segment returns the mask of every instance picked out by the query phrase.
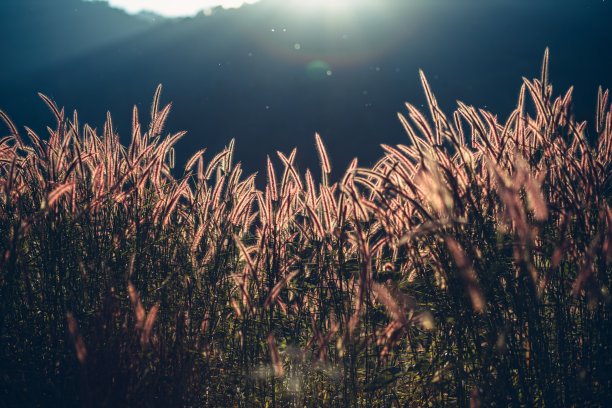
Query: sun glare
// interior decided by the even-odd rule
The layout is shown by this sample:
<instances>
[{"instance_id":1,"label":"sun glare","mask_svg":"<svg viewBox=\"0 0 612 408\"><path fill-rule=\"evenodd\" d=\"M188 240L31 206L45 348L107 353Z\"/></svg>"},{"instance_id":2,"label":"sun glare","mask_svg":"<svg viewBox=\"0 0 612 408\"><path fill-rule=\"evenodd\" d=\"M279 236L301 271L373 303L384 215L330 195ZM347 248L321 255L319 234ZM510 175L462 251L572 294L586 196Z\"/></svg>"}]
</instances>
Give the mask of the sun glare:
<instances>
[{"instance_id":1,"label":"sun glare","mask_svg":"<svg viewBox=\"0 0 612 408\"><path fill-rule=\"evenodd\" d=\"M296 0L287 0L293 5L291 6L300 9L311 10L315 10L319 11L322 10L339 11L346 10L350 8L360 2L356 0L310 0L306 1Z\"/></svg>"},{"instance_id":2,"label":"sun glare","mask_svg":"<svg viewBox=\"0 0 612 408\"><path fill-rule=\"evenodd\" d=\"M234 8L239 7L245 4L255 3L260 0L175 0L171 1L165 0L106 0L113 7L122 9L131 14L133 14L145 11L153 12L166 17L181 17L192 16L201 11L209 10L215 7L221 6L225 8ZM99 0L87 0L90 1L101 1Z\"/></svg>"},{"instance_id":3,"label":"sun glare","mask_svg":"<svg viewBox=\"0 0 612 408\"><path fill-rule=\"evenodd\" d=\"M380 8L380 4L375 0L285 0L294 10L298 11L320 13L340 15L345 14L350 14L356 12L363 11L367 9L376 9Z\"/></svg>"}]
</instances>

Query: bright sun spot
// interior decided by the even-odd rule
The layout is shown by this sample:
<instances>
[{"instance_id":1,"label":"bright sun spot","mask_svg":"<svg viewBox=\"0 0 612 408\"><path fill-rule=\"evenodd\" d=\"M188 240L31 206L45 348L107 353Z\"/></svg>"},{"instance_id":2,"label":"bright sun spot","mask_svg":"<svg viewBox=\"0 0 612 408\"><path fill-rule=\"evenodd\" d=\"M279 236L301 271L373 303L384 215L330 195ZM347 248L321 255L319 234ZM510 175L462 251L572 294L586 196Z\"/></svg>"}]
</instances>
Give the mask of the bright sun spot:
<instances>
[{"instance_id":1,"label":"bright sun spot","mask_svg":"<svg viewBox=\"0 0 612 408\"><path fill-rule=\"evenodd\" d=\"M287 2L292 3L292 7L299 9L323 10L335 11L339 11L346 10L352 7L360 1L358 0L286 0Z\"/></svg>"},{"instance_id":2,"label":"bright sun spot","mask_svg":"<svg viewBox=\"0 0 612 408\"><path fill-rule=\"evenodd\" d=\"M356 14L371 14L384 12L385 8L384 3L377 0L283 0L284 6L289 9L297 13L312 14L317 14L327 18L331 18L336 21L351 21Z\"/></svg>"},{"instance_id":3,"label":"bright sun spot","mask_svg":"<svg viewBox=\"0 0 612 408\"><path fill-rule=\"evenodd\" d=\"M245 4L258 2L260 0L106 0L111 6L122 9L129 13L138 13L142 11L147 11L156 13L163 16L172 17L177 17L192 16L203 10L209 10L215 7L220 6L227 8L234 8L239 7Z\"/></svg>"}]
</instances>

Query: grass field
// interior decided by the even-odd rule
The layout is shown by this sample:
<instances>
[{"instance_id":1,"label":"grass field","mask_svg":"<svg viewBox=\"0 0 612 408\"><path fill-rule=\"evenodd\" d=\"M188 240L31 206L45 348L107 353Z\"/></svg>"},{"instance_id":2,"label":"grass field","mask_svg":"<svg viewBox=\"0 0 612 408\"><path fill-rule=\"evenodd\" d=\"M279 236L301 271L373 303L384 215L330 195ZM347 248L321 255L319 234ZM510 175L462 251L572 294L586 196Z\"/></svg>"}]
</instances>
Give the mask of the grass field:
<instances>
[{"instance_id":1,"label":"grass field","mask_svg":"<svg viewBox=\"0 0 612 408\"><path fill-rule=\"evenodd\" d=\"M331 164L321 137L314 136L321 162L320 175L300 171L293 165L297 150L268 157L266 189L256 189L255 175L244 175L233 155L234 141L207 162L200 150L187 163L182 176L174 166L174 145L183 133L163 137L163 125L171 107L159 105L161 86L154 95L149 127L142 127L135 107L130 144L122 146L109 116L100 134L41 95L58 120L45 139L27 128L22 135L1 111L9 133L0 142L0 406L398 407L403 406L477 406L603 407L612 400L612 338L610 280L612 276L612 116L607 91L598 90L595 124L577 123L572 117L572 90L556 98L548 79L548 54L546 50L541 78L523 81L516 109L502 122L492 113L461 104L449 117L441 111L423 73L421 79L429 105L428 117L411 105L399 117L407 132L407 145L383 146L383 157L371 168L361 168L355 158L340 180L330 180Z\"/></svg>"}]
</instances>

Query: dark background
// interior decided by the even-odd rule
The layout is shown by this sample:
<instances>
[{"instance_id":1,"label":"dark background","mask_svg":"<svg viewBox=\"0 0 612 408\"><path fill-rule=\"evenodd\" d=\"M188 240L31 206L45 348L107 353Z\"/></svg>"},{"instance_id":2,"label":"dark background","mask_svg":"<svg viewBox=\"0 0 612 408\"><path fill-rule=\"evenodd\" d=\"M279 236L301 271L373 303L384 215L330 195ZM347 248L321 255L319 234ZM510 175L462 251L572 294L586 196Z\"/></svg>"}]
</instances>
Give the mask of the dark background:
<instances>
[{"instance_id":1,"label":"dark background","mask_svg":"<svg viewBox=\"0 0 612 408\"><path fill-rule=\"evenodd\" d=\"M318 166L313 134L319 131L329 149L335 174L342 172L352 157L359 156L361 165L373 164L381 155L380 143L394 144L408 142L396 116L407 101L420 107L425 102L417 71L423 68L443 109L449 113L459 100L497 113L503 121L515 106L523 76L538 77L544 48L551 47L551 79L557 95L574 84L577 119L593 121L597 85L612 86L612 14L609 2L598 0L379 0L380 11L356 8L354 15L341 18L320 12L299 12L281 0L267 0L235 10L215 9L212 15L183 19L166 19L149 14L131 16L100 3L86 3L79 0L0 0L0 106L21 130L25 124L45 136L45 125L55 126L52 115L36 94L39 90L70 112L77 108L81 120L101 129L108 109L112 113L116 131L128 142L132 105L139 106L142 124L148 124L150 105L157 83L163 83L162 103L174 102L165 132L189 131L176 147L179 166L198 149L206 146L209 159L236 137L236 156L248 172L262 170L267 155L297 147L299 168ZM312 60L326 61L333 75L328 76L325 69L306 69ZM8 133L3 125L0 134Z\"/></svg>"}]
</instances>

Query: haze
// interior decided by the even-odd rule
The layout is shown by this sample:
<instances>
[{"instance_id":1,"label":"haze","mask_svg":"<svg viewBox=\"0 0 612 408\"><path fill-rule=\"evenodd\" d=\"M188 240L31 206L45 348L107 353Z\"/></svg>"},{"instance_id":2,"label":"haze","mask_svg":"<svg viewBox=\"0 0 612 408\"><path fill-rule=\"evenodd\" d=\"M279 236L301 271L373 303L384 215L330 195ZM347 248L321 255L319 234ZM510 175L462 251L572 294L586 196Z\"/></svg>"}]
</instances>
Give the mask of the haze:
<instances>
[{"instance_id":1,"label":"haze","mask_svg":"<svg viewBox=\"0 0 612 408\"><path fill-rule=\"evenodd\" d=\"M109 5L116 8L122 9L131 14L136 14L144 11L151 12L168 17L181 17L194 15L201 11L205 11L220 6L224 8L236 8L246 4L254 3L260 0L177 0L173 1L159 0L108 0ZM105 0L87 0L90 1L107 1Z\"/></svg>"}]
</instances>

